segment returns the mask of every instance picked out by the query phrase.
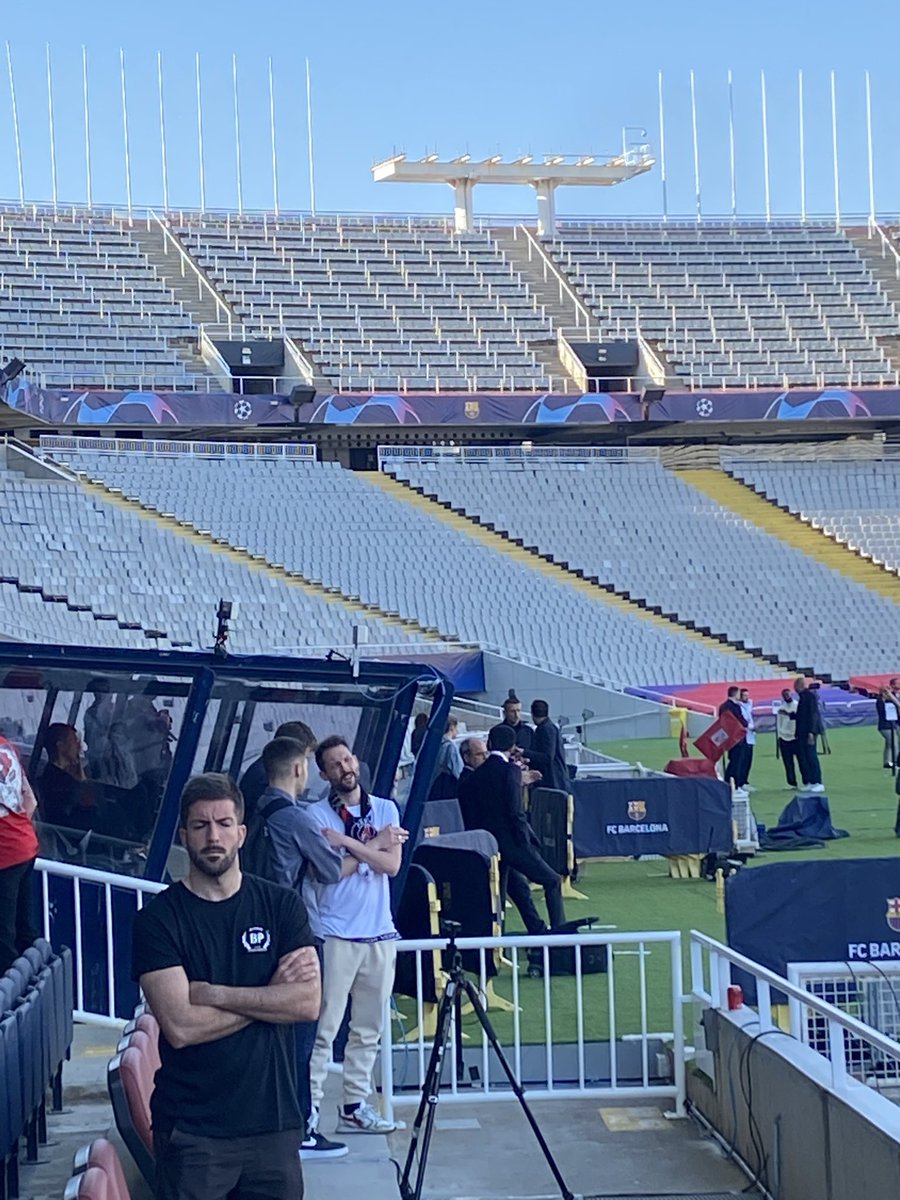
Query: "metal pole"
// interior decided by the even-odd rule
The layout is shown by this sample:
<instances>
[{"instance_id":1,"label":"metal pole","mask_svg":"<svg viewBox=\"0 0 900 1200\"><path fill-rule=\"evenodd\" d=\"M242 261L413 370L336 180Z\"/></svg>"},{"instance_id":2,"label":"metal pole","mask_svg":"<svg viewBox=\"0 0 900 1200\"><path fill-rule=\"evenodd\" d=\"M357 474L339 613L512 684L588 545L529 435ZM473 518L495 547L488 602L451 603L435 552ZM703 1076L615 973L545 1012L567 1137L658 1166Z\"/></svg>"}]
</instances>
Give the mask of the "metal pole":
<instances>
[{"instance_id":1,"label":"metal pole","mask_svg":"<svg viewBox=\"0 0 900 1200\"><path fill-rule=\"evenodd\" d=\"M238 213L242 216L242 180L241 157L240 127L238 86L236 54L232 54L232 59L234 120L235 126L236 168L237 198Z\"/></svg>"},{"instance_id":2,"label":"metal pole","mask_svg":"<svg viewBox=\"0 0 900 1200\"><path fill-rule=\"evenodd\" d=\"M6 41L6 51L14 133L20 203L24 208L25 199L24 190L24 178L17 105L10 42Z\"/></svg>"},{"instance_id":3,"label":"metal pole","mask_svg":"<svg viewBox=\"0 0 900 1200\"><path fill-rule=\"evenodd\" d=\"M805 138L803 72L801 68L798 72L799 139L800 190L800 204L801 222L806 223L806 187L805 164Z\"/></svg>"},{"instance_id":4,"label":"metal pole","mask_svg":"<svg viewBox=\"0 0 900 1200\"><path fill-rule=\"evenodd\" d=\"M276 216L279 210L278 191L277 156L276 147L276 130L275 107L273 72L271 58L268 58L268 73L271 143L273 192L273 210Z\"/></svg>"},{"instance_id":5,"label":"metal pole","mask_svg":"<svg viewBox=\"0 0 900 1200\"><path fill-rule=\"evenodd\" d=\"M734 218L737 214L736 191L736 168L735 145L733 86L733 79L732 70L729 68L727 77L728 85L729 140L730 175L731 191L731 213Z\"/></svg>"},{"instance_id":6,"label":"metal pole","mask_svg":"<svg viewBox=\"0 0 900 1200\"><path fill-rule=\"evenodd\" d=\"M201 83L200 57L199 50L196 54L195 66L196 70L197 121L199 169L200 205L200 212L205 212L205 185L203 143L202 108Z\"/></svg>"},{"instance_id":7,"label":"metal pole","mask_svg":"<svg viewBox=\"0 0 900 1200\"><path fill-rule=\"evenodd\" d=\"M163 199L163 211L169 212L167 159L165 129L163 74L161 50L157 53L157 62L160 135Z\"/></svg>"},{"instance_id":8,"label":"metal pole","mask_svg":"<svg viewBox=\"0 0 900 1200\"><path fill-rule=\"evenodd\" d=\"M666 169L665 136L664 104L663 93L663 73L660 69L658 76L659 138L663 220L667 220L668 215L667 202L667 178Z\"/></svg>"},{"instance_id":9,"label":"metal pole","mask_svg":"<svg viewBox=\"0 0 900 1200\"><path fill-rule=\"evenodd\" d=\"M87 54L85 45L83 48L83 110L85 146L86 188L87 206L90 211L92 207L92 175L90 141L89 103Z\"/></svg>"},{"instance_id":10,"label":"metal pole","mask_svg":"<svg viewBox=\"0 0 900 1200\"><path fill-rule=\"evenodd\" d=\"M51 165L52 197L54 212L57 210L58 194L53 107L52 84L51 52L49 42L46 47L49 129L50 143Z\"/></svg>"},{"instance_id":11,"label":"metal pole","mask_svg":"<svg viewBox=\"0 0 900 1200\"><path fill-rule=\"evenodd\" d=\"M130 164L130 155L128 123L125 60L124 49L120 49L120 64L122 108L126 189L126 197L129 222L132 218L132 190Z\"/></svg>"},{"instance_id":12,"label":"metal pole","mask_svg":"<svg viewBox=\"0 0 900 1200\"><path fill-rule=\"evenodd\" d=\"M309 60L307 57L306 62L307 119L308 127L309 186L310 190L310 210L313 217L316 213L313 139L310 68Z\"/></svg>"},{"instance_id":13,"label":"metal pole","mask_svg":"<svg viewBox=\"0 0 900 1200\"><path fill-rule=\"evenodd\" d=\"M696 204L697 220L700 220L702 211L698 137L695 86L695 74L692 68L690 72L690 87L694 168Z\"/></svg>"},{"instance_id":14,"label":"metal pole","mask_svg":"<svg viewBox=\"0 0 900 1200\"><path fill-rule=\"evenodd\" d=\"M832 136L834 184L835 228L840 229L839 165L837 124L836 85L835 73L833 69L830 74L831 92Z\"/></svg>"},{"instance_id":15,"label":"metal pole","mask_svg":"<svg viewBox=\"0 0 900 1200\"><path fill-rule=\"evenodd\" d=\"M866 69L865 74L866 106L867 147L868 167L869 203L869 218L870 234L876 223L876 213L874 179L874 165L871 92L870 73Z\"/></svg>"},{"instance_id":16,"label":"metal pole","mask_svg":"<svg viewBox=\"0 0 900 1200\"><path fill-rule=\"evenodd\" d=\"M761 89L761 108L764 168L765 215L768 223L771 219L770 177L769 164L769 155L767 109L767 99L765 73L763 69L760 73Z\"/></svg>"}]
</instances>

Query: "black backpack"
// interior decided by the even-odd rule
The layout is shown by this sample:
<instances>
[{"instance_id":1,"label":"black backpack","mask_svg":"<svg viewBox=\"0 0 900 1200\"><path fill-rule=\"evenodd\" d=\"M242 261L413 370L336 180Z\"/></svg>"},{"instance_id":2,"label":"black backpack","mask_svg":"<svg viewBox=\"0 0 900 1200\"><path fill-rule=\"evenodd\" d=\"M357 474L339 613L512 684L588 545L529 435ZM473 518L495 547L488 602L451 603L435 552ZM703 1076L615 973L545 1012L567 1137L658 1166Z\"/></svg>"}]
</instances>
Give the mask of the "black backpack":
<instances>
[{"instance_id":1,"label":"black backpack","mask_svg":"<svg viewBox=\"0 0 900 1200\"><path fill-rule=\"evenodd\" d=\"M262 878L271 882L277 882L274 858L268 826L268 818L284 808L290 806L291 802L286 796L276 796L265 805L256 809L247 822L247 835L240 853L241 868L243 872Z\"/></svg>"}]
</instances>

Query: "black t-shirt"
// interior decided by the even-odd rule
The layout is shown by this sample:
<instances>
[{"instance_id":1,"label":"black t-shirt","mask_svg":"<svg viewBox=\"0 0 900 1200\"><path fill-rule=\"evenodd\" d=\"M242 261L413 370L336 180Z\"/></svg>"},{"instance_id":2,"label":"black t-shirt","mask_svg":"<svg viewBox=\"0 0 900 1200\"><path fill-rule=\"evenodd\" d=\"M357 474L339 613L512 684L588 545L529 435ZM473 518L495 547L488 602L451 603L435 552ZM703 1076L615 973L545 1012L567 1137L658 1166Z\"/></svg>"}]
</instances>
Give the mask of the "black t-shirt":
<instances>
[{"instance_id":1,"label":"black t-shirt","mask_svg":"<svg viewBox=\"0 0 900 1200\"><path fill-rule=\"evenodd\" d=\"M315 945L304 904L296 892L245 874L237 894L225 900L213 902L201 899L179 882L155 896L135 917L131 971L136 981L145 973L181 965L189 980L238 987L259 987L268 984L282 956L302 946ZM226 1138L249 1136L303 1127L295 1087L294 1037L292 1025L255 1021L240 1031L211 1042L175 1049L160 1032L161 1069L157 1072L151 1103L153 1128L161 1132L177 1127L188 1134Z\"/></svg>"}]
</instances>

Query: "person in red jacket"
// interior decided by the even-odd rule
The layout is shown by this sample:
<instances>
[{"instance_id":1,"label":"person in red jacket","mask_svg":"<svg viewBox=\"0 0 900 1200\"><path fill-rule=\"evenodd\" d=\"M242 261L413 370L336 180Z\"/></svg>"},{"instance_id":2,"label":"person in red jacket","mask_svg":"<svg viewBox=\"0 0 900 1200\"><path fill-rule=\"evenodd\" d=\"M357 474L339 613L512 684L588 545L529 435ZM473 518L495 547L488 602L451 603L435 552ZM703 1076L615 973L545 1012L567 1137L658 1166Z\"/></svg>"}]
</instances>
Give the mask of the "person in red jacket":
<instances>
[{"instance_id":1,"label":"person in red jacket","mask_svg":"<svg viewBox=\"0 0 900 1200\"><path fill-rule=\"evenodd\" d=\"M0 973L5 972L16 958L35 940L37 934L32 924L32 873L38 850L38 841L32 820L36 801L15 749L5 738L0 737Z\"/></svg>"}]
</instances>

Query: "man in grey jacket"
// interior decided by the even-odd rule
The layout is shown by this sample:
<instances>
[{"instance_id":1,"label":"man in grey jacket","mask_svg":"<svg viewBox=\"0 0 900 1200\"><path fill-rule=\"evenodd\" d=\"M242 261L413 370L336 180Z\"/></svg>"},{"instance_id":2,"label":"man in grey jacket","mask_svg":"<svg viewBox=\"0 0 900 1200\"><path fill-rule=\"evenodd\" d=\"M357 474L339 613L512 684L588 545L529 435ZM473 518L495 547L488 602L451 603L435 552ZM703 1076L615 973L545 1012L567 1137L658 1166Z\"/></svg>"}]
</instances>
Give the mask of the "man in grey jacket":
<instances>
[{"instance_id":1,"label":"man in grey jacket","mask_svg":"<svg viewBox=\"0 0 900 1200\"><path fill-rule=\"evenodd\" d=\"M307 792L309 758L315 750L315 743L308 746L293 738L277 737L264 747L262 758L268 785L257 802L260 813L274 800L288 801L273 810L266 820L276 883L299 890L306 905L312 932L320 942L321 938L314 882L337 883L342 873L342 858L322 835L318 824L310 821L304 796ZM308 1125L311 1114L309 1072L310 1058L315 1041L317 1021L296 1025L297 1087L301 1112ZM346 1145L326 1139L319 1131L308 1127L307 1135L301 1145L301 1159L316 1161L345 1156L348 1152Z\"/></svg>"}]
</instances>

